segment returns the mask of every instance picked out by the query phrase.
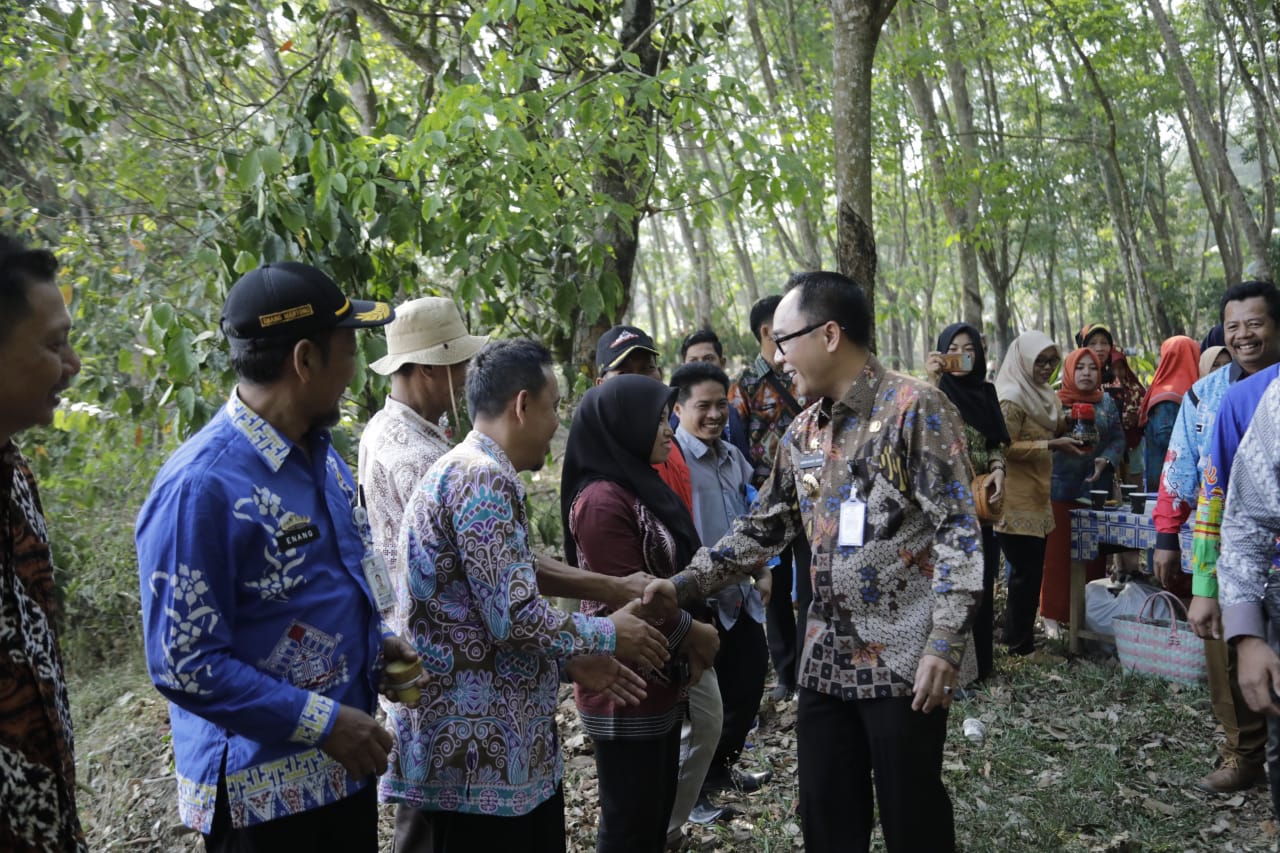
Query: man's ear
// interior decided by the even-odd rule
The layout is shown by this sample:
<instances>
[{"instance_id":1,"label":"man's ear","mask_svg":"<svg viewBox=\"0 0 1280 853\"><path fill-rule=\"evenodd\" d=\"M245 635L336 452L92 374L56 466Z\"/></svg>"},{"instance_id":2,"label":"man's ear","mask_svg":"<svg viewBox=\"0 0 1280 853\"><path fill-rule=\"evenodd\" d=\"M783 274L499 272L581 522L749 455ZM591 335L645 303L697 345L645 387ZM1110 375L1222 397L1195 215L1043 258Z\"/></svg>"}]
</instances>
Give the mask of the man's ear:
<instances>
[{"instance_id":1,"label":"man's ear","mask_svg":"<svg viewBox=\"0 0 1280 853\"><path fill-rule=\"evenodd\" d=\"M673 405L673 411L678 421L681 419L682 412L683 406L678 400Z\"/></svg>"},{"instance_id":2,"label":"man's ear","mask_svg":"<svg viewBox=\"0 0 1280 853\"><path fill-rule=\"evenodd\" d=\"M530 395L528 389L521 389L513 399L512 403L514 415L518 424L524 426L527 415L528 406L530 401Z\"/></svg>"},{"instance_id":3,"label":"man's ear","mask_svg":"<svg viewBox=\"0 0 1280 853\"><path fill-rule=\"evenodd\" d=\"M830 323L824 329L824 335L826 348L828 352L835 352L838 348L841 337L844 333L838 324Z\"/></svg>"},{"instance_id":4,"label":"man's ear","mask_svg":"<svg viewBox=\"0 0 1280 853\"><path fill-rule=\"evenodd\" d=\"M313 341L304 338L294 345L291 355L292 367L297 376L304 381L309 381L313 373L320 364L320 354Z\"/></svg>"},{"instance_id":5,"label":"man's ear","mask_svg":"<svg viewBox=\"0 0 1280 853\"><path fill-rule=\"evenodd\" d=\"M771 322L762 322L760 325L760 336L762 343L764 339L769 338L772 332L772 326Z\"/></svg>"}]
</instances>

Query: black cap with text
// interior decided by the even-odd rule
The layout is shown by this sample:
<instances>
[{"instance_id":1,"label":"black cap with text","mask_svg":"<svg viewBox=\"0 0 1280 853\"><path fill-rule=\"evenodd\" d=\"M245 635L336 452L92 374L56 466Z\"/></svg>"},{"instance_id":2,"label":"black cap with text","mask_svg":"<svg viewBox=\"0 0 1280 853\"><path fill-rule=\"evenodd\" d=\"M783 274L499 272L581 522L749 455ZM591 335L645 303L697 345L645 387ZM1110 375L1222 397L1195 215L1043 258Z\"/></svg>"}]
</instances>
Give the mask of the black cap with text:
<instances>
[{"instance_id":1,"label":"black cap with text","mask_svg":"<svg viewBox=\"0 0 1280 853\"><path fill-rule=\"evenodd\" d=\"M225 336L238 339L296 338L338 327L368 328L387 325L395 316L389 303L348 299L330 277L315 267L297 262L270 263L246 273L230 289L222 312L221 325Z\"/></svg>"}]
</instances>

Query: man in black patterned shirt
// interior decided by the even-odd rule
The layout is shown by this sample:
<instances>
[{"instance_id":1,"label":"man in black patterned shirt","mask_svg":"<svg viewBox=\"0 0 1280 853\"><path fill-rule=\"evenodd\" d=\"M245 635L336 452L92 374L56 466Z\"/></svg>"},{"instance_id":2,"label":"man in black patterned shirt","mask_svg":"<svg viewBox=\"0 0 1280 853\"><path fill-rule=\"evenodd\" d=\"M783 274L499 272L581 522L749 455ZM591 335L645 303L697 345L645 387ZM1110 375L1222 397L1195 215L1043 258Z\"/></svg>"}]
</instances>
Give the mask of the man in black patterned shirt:
<instances>
[{"instance_id":1,"label":"man in black patterned shirt","mask_svg":"<svg viewBox=\"0 0 1280 853\"><path fill-rule=\"evenodd\" d=\"M960 417L944 396L928 384L885 369L869 351L870 309L862 289L838 273L820 272L794 275L775 314L772 333L778 367L795 377L797 390L813 402L787 429L757 503L719 542L698 552L686 572L649 585L653 593L672 585L681 601L696 601L753 571L805 532L813 549L813 592L799 674L798 746L800 807L806 852L868 850L876 804L888 851L949 851L955 847L953 813L940 775L947 714L974 613L982 593L982 550Z\"/></svg>"}]
</instances>

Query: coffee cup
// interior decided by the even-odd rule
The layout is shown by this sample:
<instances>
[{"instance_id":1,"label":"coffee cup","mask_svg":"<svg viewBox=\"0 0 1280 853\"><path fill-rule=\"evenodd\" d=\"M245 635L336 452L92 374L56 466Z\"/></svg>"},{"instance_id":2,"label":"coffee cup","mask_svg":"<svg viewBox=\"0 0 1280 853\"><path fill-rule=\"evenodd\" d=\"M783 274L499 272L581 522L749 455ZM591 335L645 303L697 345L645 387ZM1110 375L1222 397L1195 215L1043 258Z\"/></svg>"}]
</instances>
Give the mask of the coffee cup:
<instances>
[{"instance_id":1,"label":"coffee cup","mask_svg":"<svg viewBox=\"0 0 1280 853\"><path fill-rule=\"evenodd\" d=\"M1132 492L1128 497L1131 511L1135 514L1141 515L1145 514L1146 505L1149 495L1142 492Z\"/></svg>"},{"instance_id":2,"label":"coffee cup","mask_svg":"<svg viewBox=\"0 0 1280 853\"><path fill-rule=\"evenodd\" d=\"M421 659L411 661L395 660L387 662L384 672L388 689L395 692L399 702L410 705L416 704L420 699L420 689L417 682L423 673Z\"/></svg>"},{"instance_id":3,"label":"coffee cup","mask_svg":"<svg viewBox=\"0 0 1280 853\"><path fill-rule=\"evenodd\" d=\"M1101 510L1105 509L1106 501L1110 494L1108 490L1091 490L1089 493L1093 509L1097 510Z\"/></svg>"}]
</instances>

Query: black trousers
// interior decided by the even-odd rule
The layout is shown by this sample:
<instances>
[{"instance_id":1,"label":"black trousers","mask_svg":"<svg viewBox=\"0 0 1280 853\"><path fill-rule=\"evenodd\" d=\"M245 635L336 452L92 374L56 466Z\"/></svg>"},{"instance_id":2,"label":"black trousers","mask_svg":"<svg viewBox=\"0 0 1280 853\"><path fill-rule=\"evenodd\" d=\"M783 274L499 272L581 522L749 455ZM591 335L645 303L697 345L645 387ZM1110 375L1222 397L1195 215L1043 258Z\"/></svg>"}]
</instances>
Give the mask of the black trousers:
<instances>
[{"instance_id":1,"label":"black trousers","mask_svg":"<svg viewBox=\"0 0 1280 853\"><path fill-rule=\"evenodd\" d=\"M1034 625L1038 609L1044 566L1046 539L1042 537L999 533L998 537L1001 548L1011 564L1003 642L1013 654L1028 654L1034 651Z\"/></svg>"},{"instance_id":2,"label":"black trousers","mask_svg":"<svg viewBox=\"0 0 1280 853\"><path fill-rule=\"evenodd\" d=\"M880 823L888 853L948 853L955 850L954 823L951 803L941 777L947 713L939 708L927 714L911 711L911 697L847 701L801 687L799 694L797 729L800 814L806 853L864 853L870 849L875 805L879 808Z\"/></svg>"},{"instance_id":3,"label":"black trousers","mask_svg":"<svg viewBox=\"0 0 1280 853\"><path fill-rule=\"evenodd\" d=\"M802 534L780 556L780 565L772 569L772 595L766 610L766 627L769 653L779 684L790 690L795 691L809 605L812 599L809 574L811 558L810 545ZM794 577L797 586L794 611L791 591Z\"/></svg>"},{"instance_id":4,"label":"black trousers","mask_svg":"<svg viewBox=\"0 0 1280 853\"><path fill-rule=\"evenodd\" d=\"M994 671L994 601L995 583L1001 561L1001 552L996 535L989 524L981 527L984 560L983 583L983 597L976 613L973 629L974 647L977 663L979 680L987 678Z\"/></svg>"},{"instance_id":5,"label":"black trousers","mask_svg":"<svg viewBox=\"0 0 1280 853\"><path fill-rule=\"evenodd\" d=\"M434 843L433 832L430 820L430 813L409 805L400 803L396 806L392 853L434 853Z\"/></svg>"},{"instance_id":6,"label":"black trousers","mask_svg":"<svg viewBox=\"0 0 1280 853\"><path fill-rule=\"evenodd\" d=\"M426 812L430 824L434 853L544 853L566 853L563 786L558 786L553 796L525 815L518 817L509 817L441 811ZM329 847L335 851L341 848Z\"/></svg>"},{"instance_id":7,"label":"black trousers","mask_svg":"<svg viewBox=\"0 0 1280 853\"><path fill-rule=\"evenodd\" d=\"M742 611L732 629L726 631L717 618L716 623L721 642L715 665L723 706L723 718L721 734L707 777L727 779L730 767L739 757L759 709L769 662L764 628Z\"/></svg>"},{"instance_id":8,"label":"black trousers","mask_svg":"<svg viewBox=\"0 0 1280 853\"><path fill-rule=\"evenodd\" d=\"M301 813L242 828L232 828L225 779L220 779L211 831L204 838L206 853L275 853L293 850L340 850L352 853L378 853L378 839L376 783L372 781L360 791L337 802Z\"/></svg>"},{"instance_id":9,"label":"black trousers","mask_svg":"<svg viewBox=\"0 0 1280 853\"><path fill-rule=\"evenodd\" d=\"M656 738L594 741L600 808L596 853L663 853L666 844L667 828L676 791L679 767L680 728L676 726L668 733Z\"/></svg>"}]
</instances>

